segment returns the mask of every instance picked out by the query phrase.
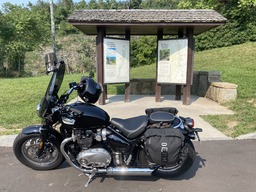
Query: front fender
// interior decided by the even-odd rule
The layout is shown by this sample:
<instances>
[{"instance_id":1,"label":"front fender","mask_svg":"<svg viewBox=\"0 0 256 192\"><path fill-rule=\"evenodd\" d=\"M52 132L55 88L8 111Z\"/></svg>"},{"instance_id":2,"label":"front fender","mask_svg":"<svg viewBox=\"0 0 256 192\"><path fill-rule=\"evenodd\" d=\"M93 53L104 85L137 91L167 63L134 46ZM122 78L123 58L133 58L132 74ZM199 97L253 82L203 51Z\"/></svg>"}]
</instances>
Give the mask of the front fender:
<instances>
[{"instance_id":1,"label":"front fender","mask_svg":"<svg viewBox=\"0 0 256 192\"><path fill-rule=\"evenodd\" d=\"M40 134L40 129L42 125L33 125L23 128L22 133L26 135L36 134ZM49 136L51 137L60 143L64 140L63 139L60 133L57 131L53 129L49 129Z\"/></svg>"}]
</instances>

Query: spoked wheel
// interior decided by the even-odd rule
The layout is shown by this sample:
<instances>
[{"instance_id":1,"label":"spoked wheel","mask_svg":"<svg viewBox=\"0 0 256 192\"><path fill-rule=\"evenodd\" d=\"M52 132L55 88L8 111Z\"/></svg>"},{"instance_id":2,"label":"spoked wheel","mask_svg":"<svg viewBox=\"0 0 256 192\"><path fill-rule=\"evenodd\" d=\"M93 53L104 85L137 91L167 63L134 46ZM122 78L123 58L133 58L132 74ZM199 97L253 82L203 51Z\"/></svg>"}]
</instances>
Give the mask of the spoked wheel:
<instances>
[{"instance_id":1,"label":"spoked wheel","mask_svg":"<svg viewBox=\"0 0 256 192\"><path fill-rule=\"evenodd\" d=\"M54 139L50 138L44 143L44 148L42 154L39 158L38 156L38 152L40 140L40 135L38 134L27 135L20 133L16 138L14 142L13 148L16 158L23 164L33 169L38 170L48 170L53 169L59 166L64 160L64 158L60 151L59 146L60 144L56 141Z\"/></svg>"},{"instance_id":2,"label":"spoked wheel","mask_svg":"<svg viewBox=\"0 0 256 192\"><path fill-rule=\"evenodd\" d=\"M195 157L196 156L194 147L193 143L189 140L186 140L185 144L182 150L181 149L181 153L179 161L176 165L170 166L159 167L153 174L156 176L164 178L170 178L177 177L183 174L187 171L188 171L191 166L193 165Z\"/></svg>"}]
</instances>

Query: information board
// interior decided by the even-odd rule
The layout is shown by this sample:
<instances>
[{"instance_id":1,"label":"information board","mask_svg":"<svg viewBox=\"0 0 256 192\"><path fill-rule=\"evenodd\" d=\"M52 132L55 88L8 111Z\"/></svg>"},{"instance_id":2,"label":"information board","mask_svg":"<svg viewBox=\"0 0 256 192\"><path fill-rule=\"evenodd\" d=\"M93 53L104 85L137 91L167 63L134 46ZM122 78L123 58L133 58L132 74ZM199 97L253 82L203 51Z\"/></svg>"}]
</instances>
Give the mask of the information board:
<instances>
[{"instance_id":1,"label":"information board","mask_svg":"<svg viewBox=\"0 0 256 192\"><path fill-rule=\"evenodd\" d=\"M130 81L130 51L129 40L115 39L108 38L104 38L103 43L104 41L104 83L126 83Z\"/></svg>"},{"instance_id":2,"label":"information board","mask_svg":"<svg viewBox=\"0 0 256 192\"><path fill-rule=\"evenodd\" d=\"M165 83L182 84L186 84L187 70L188 48L188 39L171 39L167 40L159 40L158 43L158 65L157 82L160 83Z\"/></svg>"}]
</instances>

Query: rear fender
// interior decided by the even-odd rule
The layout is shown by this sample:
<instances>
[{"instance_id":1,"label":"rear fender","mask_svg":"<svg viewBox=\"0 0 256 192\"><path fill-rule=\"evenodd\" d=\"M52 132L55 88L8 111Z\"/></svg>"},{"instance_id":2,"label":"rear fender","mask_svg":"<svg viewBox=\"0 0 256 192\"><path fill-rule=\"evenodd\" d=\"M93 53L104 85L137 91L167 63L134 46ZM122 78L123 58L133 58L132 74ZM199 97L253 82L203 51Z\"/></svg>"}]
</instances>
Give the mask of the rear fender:
<instances>
[{"instance_id":1,"label":"rear fender","mask_svg":"<svg viewBox=\"0 0 256 192\"><path fill-rule=\"evenodd\" d=\"M22 133L26 135L36 134L40 134L40 131L41 125L33 125L23 128ZM63 141L63 139L60 133L57 131L53 129L49 129L49 137L51 137L56 140L59 144Z\"/></svg>"}]
</instances>

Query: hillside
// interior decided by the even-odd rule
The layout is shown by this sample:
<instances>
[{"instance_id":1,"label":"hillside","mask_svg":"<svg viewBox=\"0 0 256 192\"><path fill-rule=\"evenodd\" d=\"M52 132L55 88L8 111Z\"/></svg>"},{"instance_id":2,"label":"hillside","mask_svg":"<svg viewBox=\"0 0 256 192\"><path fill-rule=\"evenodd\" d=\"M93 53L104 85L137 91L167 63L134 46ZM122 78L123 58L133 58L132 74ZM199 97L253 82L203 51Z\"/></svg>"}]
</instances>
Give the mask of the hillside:
<instances>
[{"instance_id":1,"label":"hillside","mask_svg":"<svg viewBox=\"0 0 256 192\"><path fill-rule=\"evenodd\" d=\"M224 48L210 50L196 53L195 56L195 70L217 70L221 71L222 82L223 81L234 83L238 85L238 98L236 101L225 104L232 110L237 114L228 116L223 115L209 116L203 117L215 127L219 129L227 135L235 137L239 135L248 133L252 132L256 132L256 125L255 123L256 115L256 59L255 55L256 51L256 42L251 42L243 44Z\"/></svg>"},{"instance_id":2,"label":"hillside","mask_svg":"<svg viewBox=\"0 0 256 192\"><path fill-rule=\"evenodd\" d=\"M69 73L81 73L85 72L85 69L90 69L92 65L95 65L96 59L95 61L96 54L95 45L96 45L94 36L88 36L81 34L71 34L73 35L61 36L56 39L57 43L57 53L58 59L64 60L68 66L67 71ZM52 52L52 48L49 46L42 49L44 50L36 50L32 52L27 52L25 59L25 71L33 76L42 75L45 73L45 69L44 58L45 54Z\"/></svg>"},{"instance_id":3,"label":"hillside","mask_svg":"<svg viewBox=\"0 0 256 192\"><path fill-rule=\"evenodd\" d=\"M256 49L256 42L250 42L244 44L228 47L199 52L195 54L195 63L194 70L217 70L221 71L222 81L225 81L233 83L238 84L238 98L256 98L256 55L255 57Z\"/></svg>"}]
</instances>

